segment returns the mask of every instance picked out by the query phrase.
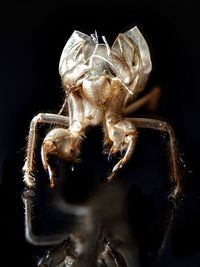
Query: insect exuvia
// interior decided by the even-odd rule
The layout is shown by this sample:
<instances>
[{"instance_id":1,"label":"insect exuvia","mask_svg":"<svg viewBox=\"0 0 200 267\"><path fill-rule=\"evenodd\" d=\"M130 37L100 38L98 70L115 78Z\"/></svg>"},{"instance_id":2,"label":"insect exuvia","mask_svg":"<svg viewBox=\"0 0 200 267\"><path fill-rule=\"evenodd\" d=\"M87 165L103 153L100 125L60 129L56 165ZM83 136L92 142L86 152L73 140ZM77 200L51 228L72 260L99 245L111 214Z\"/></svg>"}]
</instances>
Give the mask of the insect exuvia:
<instances>
[{"instance_id":1,"label":"insect exuvia","mask_svg":"<svg viewBox=\"0 0 200 267\"><path fill-rule=\"evenodd\" d=\"M41 156L43 165L48 173L51 187L55 186L55 175L48 161L48 155L54 155L67 161L76 162L80 152L80 145L84 136L85 129L89 126L93 126L102 125L104 133L104 142L110 149L105 151L110 156L121 151L121 157L108 176L108 180L112 179L115 174L132 156L138 136L137 131L138 128L149 128L168 133L171 158L172 178L176 185L172 194L176 196L180 189L180 176L178 172L176 144L173 128L166 122L148 118L132 118L126 117L144 104L153 101L158 89L155 88L148 94L137 100L134 100L144 88L152 68L150 55L147 43L137 27L135 27L118 36L111 47L103 35L101 44L96 34L90 36L78 31L74 31L65 46L61 55L59 66L59 73L61 77L63 89L65 90L66 96L63 106L58 114L41 113L34 117L31 122L28 140L27 153L24 168L23 166L25 184L30 188L35 186L35 182L34 173L35 169L34 162L34 150L36 142L36 128L38 124L43 123L60 126L52 129L44 138L41 150Z\"/></svg>"}]
</instances>

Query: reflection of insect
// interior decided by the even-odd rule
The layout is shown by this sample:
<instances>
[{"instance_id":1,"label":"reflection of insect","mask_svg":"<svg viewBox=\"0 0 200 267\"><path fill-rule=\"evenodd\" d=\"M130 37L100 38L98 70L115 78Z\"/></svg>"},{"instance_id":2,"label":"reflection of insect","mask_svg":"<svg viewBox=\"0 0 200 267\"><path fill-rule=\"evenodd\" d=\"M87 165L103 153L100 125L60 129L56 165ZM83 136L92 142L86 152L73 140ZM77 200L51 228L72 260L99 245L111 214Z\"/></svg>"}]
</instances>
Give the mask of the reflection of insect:
<instances>
[{"instance_id":1,"label":"reflection of insect","mask_svg":"<svg viewBox=\"0 0 200 267\"><path fill-rule=\"evenodd\" d=\"M169 136L169 141L172 164L172 177L176 184L173 194L176 195L179 190L179 176L177 166L177 160L175 138L173 130L169 124L158 120L142 118L130 118L124 117L143 105L154 101L157 94L157 88L139 100L135 100L136 96L143 90L151 70L151 61L148 47L142 35L136 26L130 30L122 34L119 34L111 48L104 37L102 37L103 43L99 43L97 35L93 35L89 36L81 32L75 31L67 42L62 53L59 66L59 72L62 80L62 84L66 94L66 98L62 108L59 114L53 114L41 113L34 117L31 122L29 135L26 161L24 167L24 178L25 184L29 187L34 187L35 183L34 174L34 151L36 140L36 127L38 123L46 123L58 125L61 128L55 128L48 133L43 141L41 153L43 166L48 171L51 187L53 187L55 175L48 161L48 155L55 155L64 160L73 162L77 161L81 141L84 136L85 129L89 126L103 125L104 134L104 142L109 148L108 153L109 157L121 151L121 158L113 168L111 173L108 178L110 180L113 176L130 158L134 150L137 138L137 127L148 128L160 131L167 132Z\"/></svg>"},{"instance_id":2,"label":"reflection of insect","mask_svg":"<svg viewBox=\"0 0 200 267\"><path fill-rule=\"evenodd\" d=\"M126 220L126 201L127 187L124 188L121 183L117 183L114 181L111 187L107 187L105 183L99 185L93 197L83 205L77 205L71 204L61 197L60 191L61 187L57 186L52 192L57 192L53 201L51 197L47 199L48 203L48 208L57 212L54 218L59 217L59 221L63 221L65 226L62 228L62 224L56 225L54 220L53 231L47 232L35 232L35 226L32 214L34 213L34 205L36 198L35 189L26 189L22 195L25 207L25 228L26 238L29 243L38 246L54 246L42 257L38 263L37 267L87 267L91 266L102 267L125 267L138 266L138 253L136 240L133 240L132 230ZM45 223L45 227L53 222L46 217ZM65 174L63 177L59 177L59 181L65 178ZM112 203L112 205L107 205L107 203ZM58 228L63 230L58 232Z\"/></svg>"},{"instance_id":3,"label":"reflection of insect","mask_svg":"<svg viewBox=\"0 0 200 267\"><path fill-rule=\"evenodd\" d=\"M43 267L52 266L57 267L55 266L62 267L77 267L77 252L78 250L75 242L70 238L69 239L65 241L60 245L59 246L48 251L46 255L42 258L38 264L38 267ZM119 252L114 250L109 243L105 240L99 240L99 242L97 250L98 252L96 264L95 266L98 267L116 266L117 267L127 267L125 260L123 258Z\"/></svg>"}]
</instances>

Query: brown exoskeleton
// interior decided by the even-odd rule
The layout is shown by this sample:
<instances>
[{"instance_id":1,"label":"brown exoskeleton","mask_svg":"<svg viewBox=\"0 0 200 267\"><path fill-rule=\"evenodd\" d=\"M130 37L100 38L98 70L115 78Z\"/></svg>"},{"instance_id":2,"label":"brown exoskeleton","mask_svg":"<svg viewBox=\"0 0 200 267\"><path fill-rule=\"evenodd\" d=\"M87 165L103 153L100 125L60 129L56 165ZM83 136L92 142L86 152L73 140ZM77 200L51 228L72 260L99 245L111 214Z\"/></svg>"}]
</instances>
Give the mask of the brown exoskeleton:
<instances>
[{"instance_id":1,"label":"brown exoskeleton","mask_svg":"<svg viewBox=\"0 0 200 267\"><path fill-rule=\"evenodd\" d=\"M148 128L160 131L167 132L169 136L169 141L172 164L171 163L173 181L177 184L172 194L176 196L180 189L179 181L180 179L177 166L177 156L174 132L170 125L166 122L154 119L140 118L127 118L126 115L130 114L143 105L155 100L157 93L156 87L148 94L135 102L135 98L144 88L151 70L151 62L149 50L145 40L136 26L123 34L119 34L111 48L103 36L103 42L99 43L98 37L94 35L89 36L81 32L75 31L67 42L60 58L59 69L63 87L66 93L66 98L61 111L57 114L40 113L31 120L26 160L24 167L24 181L27 186L31 188L35 185L34 173L35 169L34 164L34 149L36 141L36 128L38 123L46 123L60 125L60 128L55 128L48 133L44 139L41 152L43 166L48 171L51 187L54 187L54 173L48 161L48 155L55 155L64 160L73 162L77 161L81 141L84 136L85 129L89 126L103 125L105 139L103 143L110 145L109 156L121 151L121 158L113 168L108 180L112 179L116 172L130 159L135 147L137 139L137 127Z\"/></svg>"}]
</instances>

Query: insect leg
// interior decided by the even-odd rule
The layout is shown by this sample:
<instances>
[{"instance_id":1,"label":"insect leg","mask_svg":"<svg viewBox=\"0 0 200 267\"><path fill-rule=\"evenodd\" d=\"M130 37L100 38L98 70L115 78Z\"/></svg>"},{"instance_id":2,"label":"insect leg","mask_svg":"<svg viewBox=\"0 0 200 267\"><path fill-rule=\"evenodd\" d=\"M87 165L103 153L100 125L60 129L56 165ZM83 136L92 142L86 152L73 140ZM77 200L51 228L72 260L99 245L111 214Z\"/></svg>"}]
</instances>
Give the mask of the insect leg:
<instances>
[{"instance_id":1,"label":"insect leg","mask_svg":"<svg viewBox=\"0 0 200 267\"><path fill-rule=\"evenodd\" d=\"M154 87L149 93L140 98L134 102L129 104L129 105L124 108L123 113L124 115L128 115L136 111L140 108L146 105L149 110L153 110L155 109L159 99L160 95L160 88L158 87Z\"/></svg>"},{"instance_id":2,"label":"insect leg","mask_svg":"<svg viewBox=\"0 0 200 267\"><path fill-rule=\"evenodd\" d=\"M78 156L80 152L79 148L84 134L84 112L82 100L80 96L75 93L70 93L68 97L69 125L68 129L56 128L50 131L46 136L44 140L42 145L42 149L41 153L43 166L49 175L50 181L50 185L53 189L54 185L54 173L51 167L48 162L48 155L55 155L61 159L65 160L66 162L70 161L71 162L76 162Z\"/></svg>"},{"instance_id":3,"label":"insect leg","mask_svg":"<svg viewBox=\"0 0 200 267\"><path fill-rule=\"evenodd\" d=\"M36 143L36 128L38 124L43 123L54 124L61 125L65 127L69 126L69 121L68 117L60 115L55 114L43 113L39 113L38 115L33 118L31 122L29 131L28 140L27 150L25 163L23 168L24 174L24 180L25 184L29 187L34 187L35 183L33 175L34 169L34 151Z\"/></svg>"},{"instance_id":4,"label":"insect leg","mask_svg":"<svg viewBox=\"0 0 200 267\"><path fill-rule=\"evenodd\" d=\"M174 131L170 124L164 121L152 119L144 118L131 118L130 120L133 122L136 127L153 129L159 131L168 133L169 137L169 149L171 162L170 167L171 165L172 179L175 184L174 190L171 194L172 197L176 198L179 194L181 190L180 179L181 181L181 176L178 164L177 150L176 139Z\"/></svg>"},{"instance_id":5,"label":"insect leg","mask_svg":"<svg viewBox=\"0 0 200 267\"><path fill-rule=\"evenodd\" d=\"M60 115L64 115L64 117L67 113L68 115L68 100L67 95L63 103L61 108L60 109L58 113Z\"/></svg>"},{"instance_id":6,"label":"insect leg","mask_svg":"<svg viewBox=\"0 0 200 267\"><path fill-rule=\"evenodd\" d=\"M112 146L108 156L111 156L117 153L117 152L121 152L121 154L124 154L122 158L119 161L114 167L112 171L112 172L108 178L108 180L111 180L113 176L114 176L118 169L122 168L125 163L130 160L131 157L135 148L136 141L137 137L137 133L133 123L128 120L117 120L113 117L107 117L106 122L107 129L107 133L109 138L112 142Z\"/></svg>"},{"instance_id":7,"label":"insect leg","mask_svg":"<svg viewBox=\"0 0 200 267\"><path fill-rule=\"evenodd\" d=\"M32 208L33 210L34 195L35 197L34 189L30 188L26 189L25 189L22 195L22 199L24 203L25 211L25 234L26 240L30 243L34 245L41 246L47 246L51 245L60 244L63 240L63 235L42 235L38 236L34 234L32 224L33 213Z\"/></svg>"},{"instance_id":8,"label":"insect leg","mask_svg":"<svg viewBox=\"0 0 200 267\"><path fill-rule=\"evenodd\" d=\"M49 155L55 155L61 159L65 160L66 162L70 161L71 162L76 162L78 156L80 152L79 148L81 140L82 139L78 137L75 135L74 137L73 132L72 132L67 129L61 128L56 128L52 130L46 135L46 136L43 142L41 152L42 161L44 169L48 172L50 181L50 185L52 189L54 186L54 173L51 167L48 162L48 159Z\"/></svg>"}]
</instances>

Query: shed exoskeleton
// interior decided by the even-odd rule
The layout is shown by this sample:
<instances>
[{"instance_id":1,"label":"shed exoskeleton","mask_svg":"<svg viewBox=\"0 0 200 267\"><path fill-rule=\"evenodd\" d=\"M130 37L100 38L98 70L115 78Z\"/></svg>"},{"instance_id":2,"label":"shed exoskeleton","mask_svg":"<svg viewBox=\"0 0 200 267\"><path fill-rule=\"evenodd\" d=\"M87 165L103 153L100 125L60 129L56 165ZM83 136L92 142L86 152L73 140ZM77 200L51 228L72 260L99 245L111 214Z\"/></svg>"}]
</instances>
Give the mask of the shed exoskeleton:
<instances>
[{"instance_id":1,"label":"shed exoskeleton","mask_svg":"<svg viewBox=\"0 0 200 267\"><path fill-rule=\"evenodd\" d=\"M81 142L84 137L85 129L89 126L93 126L102 125L104 133L104 143L109 149L104 151L109 157L121 151L121 157L108 176L108 180L111 180L115 174L132 156L138 136L137 132L137 128L149 128L168 133L171 157L172 179L176 185L172 193L173 197L177 195L180 189L180 177L177 165L177 156L175 136L172 127L166 122L158 120L146 118L131 118L126 117L145 104L155 102L159 93L157 88L155 88L143 97L135 99L144 88L152 68L150 55L147 43L137 27L135 27L122 34L120 33L111 48L103 35L101 44L96 33L90 36L78 31L74 31L65 46L61 55L59 66L59 73L61 77L63 89L65 90L66 96L63 106L58 114L41 113L34 117L31 122L25 164L23 169L24 173L24 182L29 188L34 187L35 183L34 173L35 169L34 162L34 150L36 142L36 128L39 123L45 123L53 125L60 125L60 127L53 128L46 136L43 141L41 152L42 162L49 175L50 182L50 186L54 188L55 180L55 175L48 161L48 155L55 155L62 159L72 162L76 162L79 156Z\"/></svg>"}]
</instances>

